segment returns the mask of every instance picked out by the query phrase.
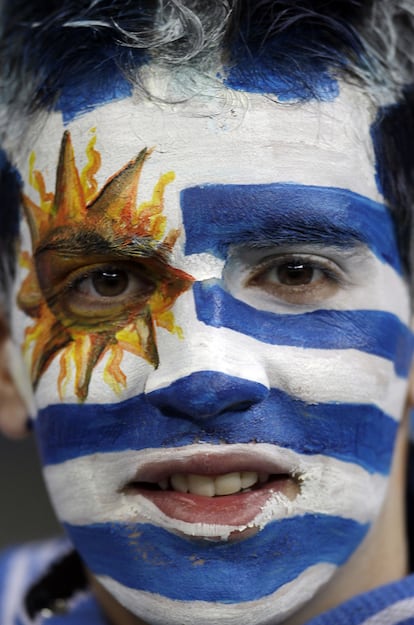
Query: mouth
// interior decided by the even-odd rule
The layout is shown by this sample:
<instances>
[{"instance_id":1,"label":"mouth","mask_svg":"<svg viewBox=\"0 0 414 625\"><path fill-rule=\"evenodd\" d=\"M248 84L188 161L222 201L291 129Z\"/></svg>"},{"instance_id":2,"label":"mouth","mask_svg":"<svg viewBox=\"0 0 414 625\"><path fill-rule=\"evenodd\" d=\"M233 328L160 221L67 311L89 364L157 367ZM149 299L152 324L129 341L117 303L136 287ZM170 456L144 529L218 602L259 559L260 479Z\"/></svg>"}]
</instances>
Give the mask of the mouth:
<instances>
[{"instance_id":1,"label":"mouth","mask_svg":"<svg viewBox=\"0 0 414 625\"><path fill-rule=\"evenodd\" d=\"M147 499L169 518L193 524L241 527L251 525L268 501L273 498L293 500L300 493L300 476L285 467L278 466L271 462L256 458L254 454L238 454L209 453L190 457L155 463L141 467L137 474L123 487L122 492L129 497L141 496Z\"/></svg>"},{"instance_id":2,"label":"mouth","mask_svg":"<svg viewBox=\"0 0 414 625\"><path fill-rule=\"evenodd\" d=\"M239 471L216 475L211 475L188 473L174 473L161 479L157 483L141 481L132 481L126 485L125 492L131 493L135 490L147 490L152 492L161 491L171 491L181 493L187 493L204 497L219 497L244 493L259 489L264 488L271 483L276 487L276 483L290 478L289 474L284 474L270 475L266 473L259 473L255 471Z\"/></svg>"}]
</instances>

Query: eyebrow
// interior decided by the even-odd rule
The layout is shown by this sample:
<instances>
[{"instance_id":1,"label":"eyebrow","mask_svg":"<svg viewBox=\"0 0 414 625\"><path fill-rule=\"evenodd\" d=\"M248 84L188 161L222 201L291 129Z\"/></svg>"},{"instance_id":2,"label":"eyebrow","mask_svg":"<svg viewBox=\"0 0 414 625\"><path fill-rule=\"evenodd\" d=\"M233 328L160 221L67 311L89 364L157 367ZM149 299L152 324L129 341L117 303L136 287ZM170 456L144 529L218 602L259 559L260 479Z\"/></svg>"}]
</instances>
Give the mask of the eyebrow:
<instances>
[{"instance_id":1,"label":"eyebrow","mask_svg":"<svg viewBox=\"0 0 414 625\"><path fill-rule=\"evenodd\" d=\"M181 193L181 205L186 234L186 254L208 252L225 259L230 245L244 243L250 246L273 245L289 245L298 243L315 244L349 248L364 244L382 261L388 263L401 274L402 268L393 219L385 205L346 189L284 183L265 184L210 184L186 188Z\"/></svg>"},{"instance_id":2,"label":"eyebrow","mask_svg":"<svg viewBox=\"0 0 414 625\"><path fill-rule=\"evenodd\" d=\"M155 259L166 263L171 251L160 242L148 236L117 237L110 241L99 233L83 228L81 224L70 228L68 232L54 234L43 242L36 250L36 255L48 252L52 252L69 257L86 256L110 256L115 259L133 260L144 259Z\"/></svg>"}]
</instances>

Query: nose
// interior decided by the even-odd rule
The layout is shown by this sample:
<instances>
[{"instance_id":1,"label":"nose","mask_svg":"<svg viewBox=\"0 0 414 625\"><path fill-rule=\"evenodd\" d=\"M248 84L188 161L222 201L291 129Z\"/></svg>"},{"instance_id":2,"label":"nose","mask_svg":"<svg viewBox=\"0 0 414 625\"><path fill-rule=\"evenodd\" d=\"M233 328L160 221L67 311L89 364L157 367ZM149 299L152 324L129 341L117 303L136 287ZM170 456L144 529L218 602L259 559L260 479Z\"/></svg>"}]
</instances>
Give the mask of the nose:
<instances>
[{"instance_id":1,"label":"nose","mask_svg":"<svg viewBox=\"0 0 414 625\"><path fill-rule=\"evenodd\" d=\"M252 344L247 336L205 323L198 318L195 299L191 291L187 291L176 302L173 310L175 322L182 330L181 339L175 334L163 334L163 340L158 340L159 366L148 375L145 385L145 393L147 400L167 416L184 418L195 421L215 417L224 413L245 410L265 399L269 392L269 382L264 364L261 350L252 349ZM222 313L221 300L213 302L216 317Z\"/></svg>"},{"instance_id":2,"label":"nose","mask_svg":"<svg viewBox=\"0 0 414 625\"><path fill-rule=\"evenodd\" d=\"M262 401L267 397L269 390L266 386L258 382L226 374L216 371L198 371L177 380L166 387L152 391L147 395L147 399L164 413L173 416L182 416L195 420L202 420L232 411L246 410L253 405Z\"/></svg>"}]
</instances>

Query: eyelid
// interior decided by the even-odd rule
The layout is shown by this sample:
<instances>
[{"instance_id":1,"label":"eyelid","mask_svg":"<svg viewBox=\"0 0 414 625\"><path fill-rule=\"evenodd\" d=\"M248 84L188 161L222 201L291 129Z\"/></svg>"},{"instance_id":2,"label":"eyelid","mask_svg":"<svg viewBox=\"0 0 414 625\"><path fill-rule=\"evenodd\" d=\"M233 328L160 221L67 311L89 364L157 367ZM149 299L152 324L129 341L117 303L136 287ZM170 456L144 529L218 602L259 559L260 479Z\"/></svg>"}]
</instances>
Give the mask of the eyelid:
<instances>
[{"instance_id":1,"label":"eyelid","mask_svg":"<svg viewBox=\"0 0 414 625\"><path fill-rule=\"evenodd\" d=\"M288 252L278 252L268 255L264 258L259 261L255 268L263 267L273 262L285 262L291 260L301 260L305 259L309 261L313 260L316 262L323 262L325 259L327 263L332 262L327 257L326 259L318 255L306 252L300 252L290 251Z\"/></svg>"},{"instance_id":2,"label":"eyelid","mask_svg":"<svg viewBox=\"0 0 414 625\"><path fill-rule=\"evenodd\" d=\"M312 265L314 269L319 269L330 277L338 282L343 283L346 281L345 275L341 267L339 267L337 263L328 258L313 254L303 253L279 253L265 258L257 265L251 269L250 276L255 275L273 267L277 267L289 262L303 261L306 264Z\"/></svg>"},{"instance_id":3,"label":"eyelid","mask_svg":"<svg viewBox=\"0 0 414 625\"><path fill-rule=\"evenodd\" d=\"M368 261L372 254L367 246L357 241L354 245L345 247L341 246L325 245L307 242L279 243L257 243L246 244L231 246L229 254L229 261L233 260L241 263L246 266L252 266L265 261L270 258L278 256L313 256L333 262L342 270L346 272L349 264L364 262Z\"/></svg>"}]
</instances>

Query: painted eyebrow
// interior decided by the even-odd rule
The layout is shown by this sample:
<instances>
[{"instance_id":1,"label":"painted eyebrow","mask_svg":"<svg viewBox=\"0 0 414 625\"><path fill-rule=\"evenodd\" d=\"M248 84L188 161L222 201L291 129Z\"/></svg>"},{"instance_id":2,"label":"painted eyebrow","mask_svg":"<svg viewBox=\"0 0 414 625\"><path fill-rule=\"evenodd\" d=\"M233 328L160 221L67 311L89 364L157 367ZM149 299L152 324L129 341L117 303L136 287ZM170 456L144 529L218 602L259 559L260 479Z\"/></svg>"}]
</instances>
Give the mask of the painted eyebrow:
<instances>
[{"instance_id":1,"label":"painted eyebrow","mask_svg":"<svg viewBox=\"0 0 414 625\"><path fill-rule=\"evenodd\" d=\"M48 252L54 252L68 257L89 256L109 256L114 259L135 260L148 258L149 259L156 259L162 262L167 262L170 252L162 243L150 237L133 237L117 238L113 240L109 240L98 233L80 229L74 233L71 228L69 234L61 233L53 235L44 241L36 250L35 254L38 255Z\"/></svg>"},{"instance_id":2,"label":"painted eyebrow","mask_svg":"<svg viewBox=\"0 0 414 625\"><path fill-rule=\"evenodd\" d=\"M347 229L321 221L317 223L313 223L308 219L303 224L299 223L284 223L279 219L273 219L269 218L262 228L257 228L250 230L246 229L241 231L237 236L238 242L252 249L258 249L262 247L275 246L279 247L300 244L326 246L337 248L349 248L354 249L361 246L363 242L358 234L351 229ZM233 244L234 240L234 235L232 235L225 244L227 246Z\"/></svg>"},{"instance_id":3,"label":"painted eyebrow","mask_svg":"<svg viewBox=\"0 0 414 625\"><path fill-rule=\"evenodd\" d=\"M300 243L320 244L339 247L354 247L359 244L366 244L381 261L389 264L401 274L402 269L393 220L386 206L349 190L332 187L323 187L283 183L251 184L211 184L187 188L181 192L181 204L186 235L186 254L209 252L223 259L227 257L229 245L244 243L255 245L271 244L282 245Z\"/></svg>"}]
</instances>

